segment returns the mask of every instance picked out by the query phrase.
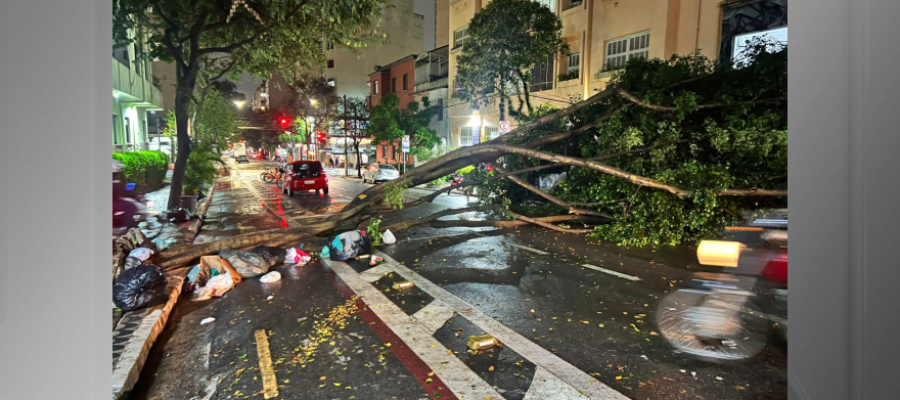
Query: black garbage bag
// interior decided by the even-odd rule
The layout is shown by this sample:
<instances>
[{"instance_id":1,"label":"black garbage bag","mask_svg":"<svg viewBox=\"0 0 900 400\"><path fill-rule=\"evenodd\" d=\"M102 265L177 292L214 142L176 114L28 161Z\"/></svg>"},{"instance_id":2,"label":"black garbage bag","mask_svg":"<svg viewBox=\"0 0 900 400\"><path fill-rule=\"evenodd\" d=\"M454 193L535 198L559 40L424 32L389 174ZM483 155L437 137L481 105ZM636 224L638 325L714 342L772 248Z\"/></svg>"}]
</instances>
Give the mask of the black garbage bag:
<instances>
[{"instance_id":1,"label":"black garbage bag","mask_svg":"<svg viewBox=\"0 0 900 400\"><path fill-rule=\"evenodd\" d=\"M242 278L253 278L267 273L270 267L269 261L258 254L246 251L222 250L219 254L220 257L225 258L228 262Z\"/></svg>"},{"instance_id":2,"label":"black garbage bag","mask_svg":"<svg viewBox=\"0 0 900 400\"><path fill-rule=\"evenodd\" d=\"M371 250L371 240L365 231L358 230L345 232L335 237L333 241L328 244L329 256L332 261L346 261L350 259L356 259L361 255L370 254Z\"/></svg>"},{"instance_id":3,"label":"black garbage bag","mask_svg":"<svg viewBox=\"0 0 900 400\"><path fill-rule=\"evenodd\" d=\"M150 264L141 264L133 268L126 270L119 275L114 282L113 293L115 305L125 312L164 303L168 300L166 292L167 279L164 274L157 266Z\"/></svg>"},{"instance_id":4,"label":"black garbage bag","mask_svg":"<svg viewBox=\"0 0 900 400\"><path fill-rule=\"evenodd\" d=\"M143 262L139 259L135 257L126 257L125 261L124 262L124 269L127 270L137 267L143 264Z\"/></svg>"},{"instance_id":5,"label":"black garbage bag","mask_svg":"<svg viewBox=\"0 0 900 400\"><path fill-rule=\"evenodd\" d=\"M180 207L175 209L171 210L166 213L166 219L171 223L181 223L200 218L189 211Z\"/></svg>"},{"instance_id":6,"label":"black garbage bag","mask_svg":"<svg viewBox=\"0 0 900 400\"><path fill-rule=\"evenodd\" d=\"M286 250L276 247L258 246L250 250L253 253L259 255L264 258L268 262L270 266L275 266L285 261L286 255Z\"/></svg>"}]
</instances>

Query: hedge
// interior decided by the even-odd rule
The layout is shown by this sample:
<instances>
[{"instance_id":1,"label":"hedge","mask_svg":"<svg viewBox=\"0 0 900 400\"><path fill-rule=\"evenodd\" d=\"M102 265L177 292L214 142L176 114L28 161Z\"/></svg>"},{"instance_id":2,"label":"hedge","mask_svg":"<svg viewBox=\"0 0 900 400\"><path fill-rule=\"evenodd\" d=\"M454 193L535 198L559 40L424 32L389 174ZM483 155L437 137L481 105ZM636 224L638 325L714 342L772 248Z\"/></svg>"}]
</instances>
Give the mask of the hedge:
<instances>
[{"instance_id":1,"label":"hedge","mask_svg":"<svg viewBox=\"0 0 900 400\"><path fill-rule=\"evenodd\" d=\"M168 166L168 155L159 151L135 151L137 152L114 153L112 155L113 159L123 163L122 172L127 183L134 183L137 188L149 189L157 186L161 184L165 178Z\"/></svg>"}]
</instances>

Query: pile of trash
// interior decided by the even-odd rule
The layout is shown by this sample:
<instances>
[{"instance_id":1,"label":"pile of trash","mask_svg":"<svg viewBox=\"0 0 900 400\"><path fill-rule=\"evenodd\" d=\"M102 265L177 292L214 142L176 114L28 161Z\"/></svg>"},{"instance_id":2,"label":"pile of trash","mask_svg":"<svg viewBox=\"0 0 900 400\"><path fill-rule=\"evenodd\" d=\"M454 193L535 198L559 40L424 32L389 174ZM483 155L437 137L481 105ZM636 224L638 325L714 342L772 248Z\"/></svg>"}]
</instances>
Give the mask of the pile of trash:
<instances>
[{"instance_id":1,"label":"pile of trash","mask_svg":"<svg viewBox=\"0 0 900 400\"><path fill-rule=\"evenodd\" d=\"M124 262L123 270L115 277L113 287L113 301L116 306L126 312L165 303L168 298L166 293L167 279L159 267L147 262L154 252L148 248L138 247L129 253Z\"/></svg>"},{"instance_id":2,"label":"pile of trash","mask_svg":"<svg viewBox=\"0 0 900 400\"><path fill-rule=\"evenodd\" d=\"M202 301L221 296L245 279L259 278L261 283L272 283L280 280L282 275L277 271L270 271L274 266L284 263L303 265L311 261L311 256L299 249L291 248L286 250L274 247L257 246L249 251L227 250L220 251L218 256L209 256L201 257L200 263L192 268L188 274L187 279L187 289L193 293L192 301Z\"/></svg>"},{"instance_id":3,"label":"pile of trash","mask_svg":"<svg viewBox=\"0 0 900 400\"><path fill-rule=\"evenodd\" d=\"M303 251L301 247L285 249L274 247L258 246L248 251L227 249L220 251L218 255L200 257L200 263L192 268L187 275L186 291L192 293L192 300L201 301L222 296L243 280L258 278L263 285L281 280L281 274L271 269L281 263L304 265L312 261L312 256ZM119 241L119 254L123 255L125 250L131 250L123 261L118 263L120 272L114 279L114 302L117 307L126 312L164 303L168 300L166 289L168 281L163 271L149 261L156 251L148 247L131 247L147 240L142 237L131 237ZM338 234L321 252L321 257L329 257L334 261L371 258L370 263L374 266L384 262L382 258L371 256L372 244L368 233L359 229ZM388 244L396 242L396 238L388 230L382 239Z\"/></svg>"}]
</instances>

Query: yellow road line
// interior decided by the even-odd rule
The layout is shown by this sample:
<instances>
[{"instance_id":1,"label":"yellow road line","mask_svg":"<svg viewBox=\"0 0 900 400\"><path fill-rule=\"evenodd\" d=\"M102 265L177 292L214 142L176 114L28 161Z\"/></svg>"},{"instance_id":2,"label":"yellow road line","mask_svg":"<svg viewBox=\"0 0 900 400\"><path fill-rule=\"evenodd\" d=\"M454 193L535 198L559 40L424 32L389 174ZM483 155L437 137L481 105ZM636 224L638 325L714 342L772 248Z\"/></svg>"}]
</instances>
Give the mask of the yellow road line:
<instances>
[{"instance_id":1,"label":"yellow road line","mask_svg":"<svg viewBox=\"0 0 900 400\"><path fill-rule=\"evenodd\" d=\"M267 399L273 398L278 396L278 392L277 379L274 372L266 331L264 330L256 330L255 335L259 359L260 371L262 375L264 390L264 398Z\"/></svg>"}]
</instances>

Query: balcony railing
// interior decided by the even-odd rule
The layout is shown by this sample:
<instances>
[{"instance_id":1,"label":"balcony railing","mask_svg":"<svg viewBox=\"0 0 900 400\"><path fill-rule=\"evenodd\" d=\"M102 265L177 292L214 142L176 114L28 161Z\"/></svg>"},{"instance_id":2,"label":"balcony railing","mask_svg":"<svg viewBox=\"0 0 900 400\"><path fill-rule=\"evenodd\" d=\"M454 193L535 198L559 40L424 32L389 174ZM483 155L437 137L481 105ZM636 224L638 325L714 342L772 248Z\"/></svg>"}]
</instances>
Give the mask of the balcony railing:
<instances>
[{"instance_id":1,"label":"balcony railing","mask_svg":"<svg viewBox=\"0 0 900 400\"><path fill-rule=\"evenodd\" d=\"M449 81L448 77L443 77L441 78L437 78L428 82L420 84L415 85L414 92L422 92L439 88L444 88L448 87L448 83Z\"/></svg>"}]
</instances>

